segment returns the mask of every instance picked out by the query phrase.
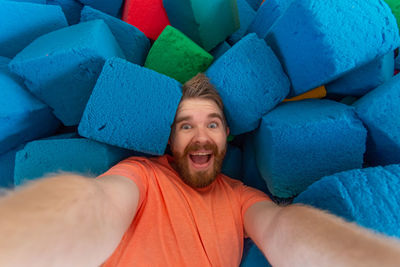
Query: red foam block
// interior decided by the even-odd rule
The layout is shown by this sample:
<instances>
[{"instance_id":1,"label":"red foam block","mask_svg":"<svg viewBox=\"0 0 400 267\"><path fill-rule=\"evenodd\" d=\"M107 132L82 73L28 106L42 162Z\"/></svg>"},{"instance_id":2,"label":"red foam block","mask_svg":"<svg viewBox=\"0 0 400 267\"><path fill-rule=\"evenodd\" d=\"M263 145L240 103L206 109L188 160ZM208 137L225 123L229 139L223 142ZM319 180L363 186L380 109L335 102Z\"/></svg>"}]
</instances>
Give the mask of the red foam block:
<instances>
[{"instance_id":1,"label":"red foam block","mask_svg":"<svg viewBox=\"0 0 400 267\"><path fill-rule=\"evenodd\" d=\"M141 31L149 38L155 41L159 35L163 30L166 26L170 24L168 19L167 14L163 6L162 0L126 0L125 4L123 9L122 20L136 27Z\"/></svg>"}]
</instances>

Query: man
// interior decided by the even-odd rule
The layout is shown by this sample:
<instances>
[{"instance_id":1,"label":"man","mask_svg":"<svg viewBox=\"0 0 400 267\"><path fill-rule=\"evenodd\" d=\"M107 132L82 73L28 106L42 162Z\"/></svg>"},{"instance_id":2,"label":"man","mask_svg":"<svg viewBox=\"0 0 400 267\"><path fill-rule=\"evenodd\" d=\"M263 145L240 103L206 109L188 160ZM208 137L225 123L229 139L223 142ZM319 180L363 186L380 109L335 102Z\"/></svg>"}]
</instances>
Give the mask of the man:
<instances>
[{"instance_id":1,"label":"man","mask_svg":"<svg viewBox=\"0 0 400 267\"><path fill-rule=\"evenodd\" d=\"M400 247L398 242L372 233L311 207L296 205L281 207L274 204L264 193L246 186L219 173L226 149L226 139L229 133L223 112L222 101L205 76L200 74L186 84L183 89L183 96L177 111L169 142L172 154L150 159L132 157L121 162L97 179L90 179L70 174L64 174L36 181L0 200L0 266L97 266L103 264L107 266L239 266L245 236L252 238L274 266L398 266L400 262Z\"/></svg>"}]
</instances>

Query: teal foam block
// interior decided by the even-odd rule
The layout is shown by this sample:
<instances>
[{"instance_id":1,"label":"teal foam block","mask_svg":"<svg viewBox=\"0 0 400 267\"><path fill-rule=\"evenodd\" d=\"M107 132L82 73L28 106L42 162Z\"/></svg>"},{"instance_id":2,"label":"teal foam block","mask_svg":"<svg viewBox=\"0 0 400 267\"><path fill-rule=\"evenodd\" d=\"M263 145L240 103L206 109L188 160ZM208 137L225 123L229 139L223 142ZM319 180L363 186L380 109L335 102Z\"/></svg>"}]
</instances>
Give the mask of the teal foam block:
<instances>
[{"instance_id":1,"label":"teal foam block","mask_svg":"<svg viewBox=\"0 0 400 267\"><path fill-rule=\"evenodd\" d=\"M27 141L46 136L55 132L61 123L53 116L50 108L41 102L29 93L24 86L22 80L8 70L6 63L6 58L2 58L3 63L0 66L0 151L0 155L15 147Z\"/></svg>"},{"instance_id":2,"label":"teal foam block","mask_svg":"<svg viewBox=\"0 0 400 267\"><path fill-rule=\"evenodd\" d=\"M84 5L92 6L91 7L101 11L115 17L118 17L120 12L121 7L123 3L123 0L77 0L79 1Z\"/></svg>"},{"instance_id":3,"label":"teal foam block","mask_svg":"<svg viewBox=\"0 0 400 267\"><path fill-rule=\"evenodd\" d=\"M250 6L246 0L237 0L237 4L238 8L240 23L240 28L226 39L231 46L237 42L246 34L248 27L253 20L256 14L256 13L252 7Z\"/></svg>"},{"instance_id":4,"label":"teal foam block","mask_svg":"<svg viewBox=\"0 0 400 267\"><path fill-rule=\"evenodd\" d=\"M94 20L87 22L78 24L61 29L42 36L38 38L17 55L9 64L12 71L25 79L25 84L32 93L44 102L54 109L54 114L67 126L78 125L88 99L95 84L99 74L106 59L112 57L124 57L123 53L107 25L101 20Z\"/></svg>"},{"instance_id":5,"label":"teal foam block","mask_svg":"<svg viewBox=\"0 0 400 267\"><path fill-rule=\"evenodd\" d=\"M298 95L316 87L329 83L349 71L365 64L378 57L385 55L396 48L400 42L399 33L395 19L388 5L382 0L329 0L325 1L315 0L303 0L301 1L293 1L279 19L274 23L266 37L267 42L278 56L292 83L293 95Z\"/></svg>"},{"instance_id":6,"label":"teal foam block","mask_svg":"<svg viewBox=\"0 0 400 267\"><path fill-rule=\"evenodd\" d=\"M79 135L109 144L149 154L162 155L167 145L171 128L180 99L182 95L180 82L151 70L114 57L106 62L88 103L78 128Z\"/></svg>"},{"instance_id":7,"label":"teal foam block","mask_svg":"<svg viewBox=\"0 0 400 267\"><path fill-rule=\"evenodd\" d=\"M214 58L214 61L220 57L232 47L225 41L224 41L211 50L210 53Z\"/></svg>"},{"instance_id":8,"label":"teal foam block","mask_svg":"<svg viewBox=\"0 0 400 267\"><path fill-rule=\"evenodd\" d=\"M258 37L264 39L267 35L267 34L271 27L280 17L285 11L288 7L294 0L268 0L263 3L258 10L253 20L249 25L247 31L249 33L257 33Z\"/></svg>"},{"instance_id":9,"label":"teal foam block","mask_svg":"<svg viewBox=\"0 0 400 267\"><path fill-rule=\"evenodd\" d=\"M163 0L163 4L168 16L171 25L182 32L207 51L209 51L233 33L240 28L239 15L236 0Z\"/></svg>"},{"instance_id":10,"label":"teal foam block","mask_svg":"<svg viewBox=\"0 0 400 267\"><path fill-rule=\"evenodd\" d=\"M389 81L370 92L361 98L353 104L358 115L368 130L367 148L366 155L367 162L372 166L400 163L400 83L400 75L396 75Z\"/></svg>"},{"instance_id":11,"label":"teal foam block","mask_svg":"<svg viewBox=\"0 0 400 267\"><path fill-rule=\"evenodd\" d=\"M394 71L394 52L389 52L389 53L376 59L371 62L356 69L342 76L336 80L326 85L325 86L328 94L329 93L344 95L360 96L364 95L370 91L374 89L380 85L390 80L393 75Z\"/></svg>"},{"instance_id":12,"label":"teal foam block","mask_svg":"<svg viewBox=\"0 0 400 267\"><path fill-rule=\"evenodd\" d=\"M49 32L68 26L65 16L60 7L33 3L6 1L0 1L0 56L12 58L20 51L38 37Z\"/></svg>"},{"instance_id":13,"label":"teal foam block","mask_svg":"<svg viewBox=\"0 0 400 267\"><path fill-rule=\"evenodd\" d=\"M80 19L80 14L83 7L83 4L76 0L47 0L47 4L50 5L59 5L62 9L65 15L69 25L73 25L79 23Z\"/></svg>"},{"instance_id":14,"label":"teal foam block","mask_svg":"<svg viewBox=\"0 0 400 267\"><path fill-rule=\"evenodd\" d=\"M261 174L265 180L270 191L275 197L286 198L292 197L303 191L311 184L322 177L341 171L362 167L367 133L361 122L355 114L354 108L343 104L328 100L310 99L301 101L283 103L263 117L260 127L255 133L254 143L256 151L256 161Z\"/></svg>"},{"instance_id":15,"label":"teal foam block","mask_svg":"<svg viewBox=\"0 0 400 267\"><path fill-rule=\"evenodd\" d=\"M242 153L240 148L236 146L229 144L228 145L226 155L224 159L223 164L221 170L222 173L232 178L239 179L241 178L242 170L241 166L242 160Z\"/></svg>"},{"instance_id":16,"label":"teal foam block","mask_svg":"<svg viewBox=\"0 0 400 267\"><path fill-rule=\"evenodd\" d=\"M245 240L244 247L244 251L241 263L240 262L240 267L271 267L271 266L268 261L252 240L248 238L248 239Z\"/></svg>"},{"instance_id":17,"label":"teal foam block","mask_svg":"<svg viewBox=\"0 0 400 267\"><path fill-rule=\"evenodd\" d=\"M88 21L98 19L102 19L109 27L115 38L123 51L125 55L127 60L133 63L143 66L150 48L150 42L148 38L138 29L132 25L114 17L92 8L88 6L85 6L82 11L81 16L81 21Z\"/></svg>"},{"instance_id":18,"label":"teal foam block","mask_svg":"<svg viewBox=\"0 0 400 267\"><path fill-rule=\"evenodd\" d=\"M70 172L79 173L83 175L91 177L99 175L105 172L111 167L123 159L133 154L134 152L111 146L91 140L83 138L66 138L61 137L44 140L37 140L26 144L24 148L17 152L15 160L14 182L16 186L23 184L25 181L40 178L49 173L64 172Z\"/></svg>"},{"instance_id":19,"label":"teal foam block","mask_svg":"<svg viewBox=\"0 0 400 267\"><path fill-rule=\"evenodd\" d=\"M217 89L224 102L225 108L225 114L232 134L236 135L252 131L258 127L261 117L273 108L285 98L289 91L290 85L288 79L275 55L262 39L260 39L254 34L249 34L236 44L209 67L206 74Z\"/></svg>"},{"instance_id":20,"label":"teal foam block","mask_svg":"<svg viewBox=\"0 0 400 267\"><path fill-rule=\"evenodd\" d=\"M398 192L400 191L400 165L390 165L385 167L380 166L338 173L330 176L325 177L313 184L304 192L297 197L294 202L306 204L328 211L349 221L354 222L362 226L387 235L400 238L400 214L398 211L400 207L400 196Z\"/></svg>"}]
</instances>

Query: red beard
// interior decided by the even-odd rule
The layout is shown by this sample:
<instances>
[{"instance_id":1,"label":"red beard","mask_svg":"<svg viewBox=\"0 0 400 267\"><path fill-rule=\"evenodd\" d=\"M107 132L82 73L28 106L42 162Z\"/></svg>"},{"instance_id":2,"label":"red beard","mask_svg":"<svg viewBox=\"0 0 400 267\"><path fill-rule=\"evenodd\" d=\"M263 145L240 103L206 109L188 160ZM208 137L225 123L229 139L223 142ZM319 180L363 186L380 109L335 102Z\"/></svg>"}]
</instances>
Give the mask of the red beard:
<instances>
[{"instance_id":1,"label":"red beard","mask_svg":"<svg viewBox=\"0 0 400 267\"><path fill-rule=\"evenodd\" d=\"M226 145L220 153L218 153L218 148L216 144L209 142L203 145L197 143L191 144L187 146L182 154L177 152L173 152L174 161L176 165L176 168L181 178L185 183L194 188L201 188L205 187L209 185L214 181L221 170L222 165L226 152ZM189 167L189 154L196 151L201 150L199 149L211 150L213 157L209 160L214 160L212 168L206 171L200 171L193 173L190 172Z\"/></svg>"}]
</instances>

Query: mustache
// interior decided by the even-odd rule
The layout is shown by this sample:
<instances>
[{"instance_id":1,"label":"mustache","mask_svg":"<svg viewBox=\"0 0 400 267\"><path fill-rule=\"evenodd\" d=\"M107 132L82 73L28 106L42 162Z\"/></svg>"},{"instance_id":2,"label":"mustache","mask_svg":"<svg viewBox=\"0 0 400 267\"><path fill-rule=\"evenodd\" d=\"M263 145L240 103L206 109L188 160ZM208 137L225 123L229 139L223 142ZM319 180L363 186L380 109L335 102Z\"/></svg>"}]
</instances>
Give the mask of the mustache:
<instances>
[{"instance_id":1,"label":"mustache","mask_svg":"<svg viewBox=\"0 0 400 267\"><path fill-rule=\"evenodd\" d=\"M204 144L196 143L192 143L187 146L184 151L184 155L188 155L189 153L194 152L200 150L211 150L213 155L217 155L218 153L218 149L217 145L209 142L208 142Z\"/></svg>"}]
</instances>

